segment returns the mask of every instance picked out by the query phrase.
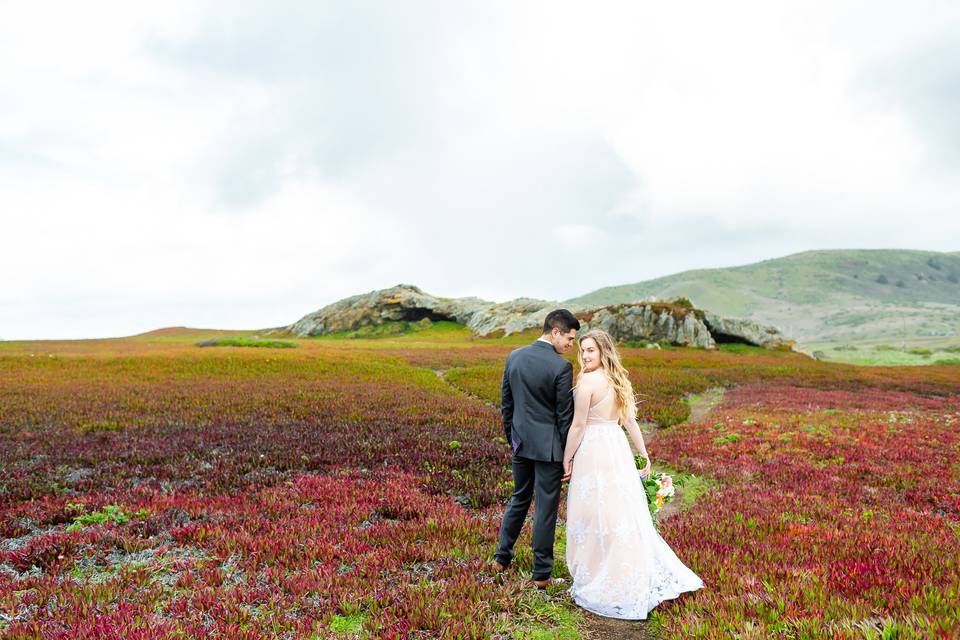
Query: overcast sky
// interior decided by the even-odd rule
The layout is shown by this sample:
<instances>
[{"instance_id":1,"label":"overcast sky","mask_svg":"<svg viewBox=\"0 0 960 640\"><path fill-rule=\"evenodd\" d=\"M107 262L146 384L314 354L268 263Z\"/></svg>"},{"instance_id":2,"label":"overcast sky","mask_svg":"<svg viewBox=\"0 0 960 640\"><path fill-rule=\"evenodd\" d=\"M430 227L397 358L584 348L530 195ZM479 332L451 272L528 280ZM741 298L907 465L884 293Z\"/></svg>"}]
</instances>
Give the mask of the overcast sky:
<instances>
[{"instance_id":1,"label":"overcast sky","mask_svg":"<svg viewBox=\"0 0 960 640\"><path fill-rule=\"evenodd\" d=\"M251 2L0 2L0 339L116 337L173 325L249 329L285 325L338 298L406 282L441 296L569 298L603 286L633 282L693 268L728 266L820 248L901 248L960 251L960 6L955 2L646 2Z\"/></svg>"}]
</instances>

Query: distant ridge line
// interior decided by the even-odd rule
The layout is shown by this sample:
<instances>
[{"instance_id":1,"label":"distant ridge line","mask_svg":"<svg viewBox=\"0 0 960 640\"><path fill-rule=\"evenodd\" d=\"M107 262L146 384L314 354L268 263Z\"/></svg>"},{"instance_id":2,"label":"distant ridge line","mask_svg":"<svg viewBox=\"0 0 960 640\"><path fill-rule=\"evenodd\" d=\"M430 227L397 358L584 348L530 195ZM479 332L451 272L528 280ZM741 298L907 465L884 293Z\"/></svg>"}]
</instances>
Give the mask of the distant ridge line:
<instances>
[{"instance_id":1,"label":"distant ridge line","mask_svg":"<svg viewBox=\"0 0 960 640\"><path fill-rule=\"evenodd\" d=\"M901 340L921 336L941 336L960 335L960 253L901 249L828 249L804 251L738 266L696 269L633 283L604 287L564 301L568 304L603 305L630 302L650 298L687 297L698 307L729 317L738 317L773 325L802 342L839 341Z\"/></svg>"}]
</instances>

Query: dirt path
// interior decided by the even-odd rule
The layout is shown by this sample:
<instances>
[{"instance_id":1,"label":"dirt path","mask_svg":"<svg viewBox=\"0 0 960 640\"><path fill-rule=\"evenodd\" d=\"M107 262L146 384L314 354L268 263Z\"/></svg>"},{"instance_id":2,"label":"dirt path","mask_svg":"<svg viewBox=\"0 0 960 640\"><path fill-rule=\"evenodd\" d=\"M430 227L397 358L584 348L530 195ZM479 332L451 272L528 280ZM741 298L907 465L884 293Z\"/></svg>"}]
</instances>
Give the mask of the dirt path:
<instances>
[{"instance_id":1,"label":"dirt path","mask_svg":"<svg viewBox=\"0 0 960 640\"><path fill-rule=\"evenodd\" d=\"M711 409L722 401L724 394L724 389L721 387L709 388L701 394L691 397L691 413L686 422L690 423L703 421Z\"/></svg>"}]
</instances>

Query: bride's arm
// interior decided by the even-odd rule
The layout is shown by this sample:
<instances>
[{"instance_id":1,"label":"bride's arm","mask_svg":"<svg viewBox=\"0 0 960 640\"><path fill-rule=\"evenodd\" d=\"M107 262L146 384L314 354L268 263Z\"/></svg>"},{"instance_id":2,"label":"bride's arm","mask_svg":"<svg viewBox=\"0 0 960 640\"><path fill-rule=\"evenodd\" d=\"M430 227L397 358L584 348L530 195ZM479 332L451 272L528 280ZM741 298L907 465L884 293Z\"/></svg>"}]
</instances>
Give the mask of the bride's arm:
<instances>
[{"instance_id":1,"label":"bride's arm","mask_svg":"<svg viewBox=\"0 0 960 640\"><path fill-rule=\"evenodd\" d=\"M567 437L563 459L564 473L563 479L569 479L572 468L572 460L582 441L586 425L586 421L593 394L591 385L585 380L581 380L580 384L574 389L574 416Z\"/></svg>"},{"instance_id":2,"label":"bride's arm","mask_svg":"<svg viewBox=\"0 0 960 640\"><path fill-rule=\"evenodd\" d=\"M641 476L645 478L650 476L652 462L646 448L645 443L634 413L627 421L626 429L634 445L634 452L640 454L646 458L646 465L641 471Z\"/></svg>"},{"instance_id":3,"label":"bride's arm","mask_svg":"<svg viewBox=\"0 0 960 640\"><path fill-rule=\"evenodd\" d=\"M635 415L634 415L629 418L626 425L626 429L634 445L634 452L640 454L649 459L642 433L637 422Z\"/></svg>"}]
</instances>

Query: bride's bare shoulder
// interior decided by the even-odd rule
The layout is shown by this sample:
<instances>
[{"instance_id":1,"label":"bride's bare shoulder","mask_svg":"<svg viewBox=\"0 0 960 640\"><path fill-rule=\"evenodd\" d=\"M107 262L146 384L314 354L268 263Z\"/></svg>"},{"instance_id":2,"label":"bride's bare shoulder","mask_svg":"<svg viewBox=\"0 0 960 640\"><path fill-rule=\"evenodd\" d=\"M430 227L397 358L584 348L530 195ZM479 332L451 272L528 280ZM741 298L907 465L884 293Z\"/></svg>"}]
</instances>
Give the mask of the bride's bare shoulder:
<instances>
[{"instance_id":1,"label":"bride's bare shoulder","mask_svg":"<svg viewBox=\"0 0 960 640\"><path fill-rule=\"evenodd\" d=\"M602 371L596 370L584 373L581 379L581 383L585 388L596 389L600 389L604 387L606 383L605 378Z\"/></svg>"}]
</instances>

